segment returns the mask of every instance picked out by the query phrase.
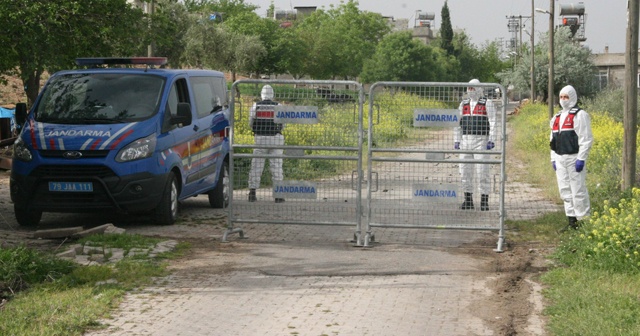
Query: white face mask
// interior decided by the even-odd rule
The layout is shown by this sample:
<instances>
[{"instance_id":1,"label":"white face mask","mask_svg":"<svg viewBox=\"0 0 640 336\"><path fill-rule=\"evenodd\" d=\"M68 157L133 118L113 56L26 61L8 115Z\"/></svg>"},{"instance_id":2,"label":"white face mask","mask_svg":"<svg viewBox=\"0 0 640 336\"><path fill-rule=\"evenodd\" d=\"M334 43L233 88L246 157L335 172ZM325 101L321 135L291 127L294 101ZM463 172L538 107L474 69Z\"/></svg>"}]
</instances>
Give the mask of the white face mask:
<instances>
[{"instance_id":1,"label":"white face mask","mask_svg":"<svg viewBox=\"0 0 640 336\"><path fill-rule=\"evenodd\" d=\"M476 90L471 90L467 92L468 95L471 100L478 100L481 93Z\"/></svg>"},{"instance_id":2,"label":"white face mask","mask_svg":"<svg viewBox=\"0 0 640 336\"><path fill-rule=\"evenodd\" d=\"M560 104L564 110L567 110L571 108L571 101L568 99L562 99L561 101L560 99Z\"/></svg>"}]
</instances>

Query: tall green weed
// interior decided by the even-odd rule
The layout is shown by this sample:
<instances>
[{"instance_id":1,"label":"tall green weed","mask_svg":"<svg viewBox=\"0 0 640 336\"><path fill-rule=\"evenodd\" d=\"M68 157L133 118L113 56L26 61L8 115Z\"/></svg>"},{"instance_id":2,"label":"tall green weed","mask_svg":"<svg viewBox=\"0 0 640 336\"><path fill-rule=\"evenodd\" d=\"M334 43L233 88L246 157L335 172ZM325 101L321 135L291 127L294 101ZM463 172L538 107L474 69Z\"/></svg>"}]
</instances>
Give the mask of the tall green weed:
<instances>
[{"instance_id":1,"label":"tall green weed","mask_svg":"<svg viewBox=\"0 0 640 336\"><path fill-rule=\"evenodd\" d=\"M587 162L587 184L593 209L601 209L605 200L617 202L620 198L620 184L623 132L623 126L607 113L596 111L588 111L591 119L591 124L594 141ZM553 184L547 187L555 190L555 174L551 168L549 143L550 135L550 126L546 106L541 104L525 104L516 116L510 118L510 123L515 132L510 139L514 141L515 155L527 165L532 173L533 182L539 185Z\"/></svg>"},{"instance_id":2,"label":"tall green weed","mask_svg":"<svg viewBox=\"0 0 640 336\"><path fill-rule=\"evenodd\" d=\"M591 198L592 216L582 221L581 228L559 236L561 240L552 256L559 264L543 275L542 280L547 287L544 293L548 301L545 312L548 317L547 331L555 335L640 335L640 281L638 276L640 269L640 189L623 192L619 190L621 170L623 130L622 124L610 108L599 110L595 106L584 104L591 117L594 143L587 161L587 185ZM528 172L547 169L549 184L555 185L555 175L549 164L549 123L545 105L534 104L523 107L518 115L510 119L514 131L513 146L521 159L529 165ZM617 102L617 97L600 97L599 103L606 102ZM560 200L556 190L556 198Z\"/></svg>"},{"instance_id":3,"label":"tall green weed","mask_svg":"<svg viewBox=\"0 0 640 336\"><path fill-rule=\"evenodd\" d=\"M589 220L583 227L568 238L557 250L556 259L567 265L579 265L595 269L625 273L638 273L640 269L640 189L634 188L631 193L627 193L627 197L622 198L615 207L606 200L601 211L595 211Z\"/></svg>"},{"instance_id":4,"label":"tall green weed","mask_svg":"<svg viewBox=\"0 0 640 336\"><path fill-rule=\"evenodd\" d=\"M640 190L635 189L631 192L624 193L620 191L620 183L623 136L623 125L607 112L597 111L589 111L594 141L587 163L587 186L591 198L592 216L584 221L582 229L568 236L558 248L555 257L564 264L573 265L586 263L594 268L615 271L638 272L640 267ZM515 131L512 138L515 142L514 147L526 164L538 168L531 168L530 171L546 170L551 181L555 185L555 175L551 169L548 143L550 129L546 106L538 104L530 104L522 107L517 115L510 120L511 124Z\"/></svg>"},{"instance_id":5,"label":"tall green weed","mask_svg":"<svg viewBox=\"0 0 640 336\"><path fill-rule=\"evenodd\" d=\"M17 292L31 287L39 283L56 280L73 271L77 266L72 262L60 259L33 249L22 247L12 248L0 248L0 296L5 297L12 296Z\"/></svg>"}]
</instances>

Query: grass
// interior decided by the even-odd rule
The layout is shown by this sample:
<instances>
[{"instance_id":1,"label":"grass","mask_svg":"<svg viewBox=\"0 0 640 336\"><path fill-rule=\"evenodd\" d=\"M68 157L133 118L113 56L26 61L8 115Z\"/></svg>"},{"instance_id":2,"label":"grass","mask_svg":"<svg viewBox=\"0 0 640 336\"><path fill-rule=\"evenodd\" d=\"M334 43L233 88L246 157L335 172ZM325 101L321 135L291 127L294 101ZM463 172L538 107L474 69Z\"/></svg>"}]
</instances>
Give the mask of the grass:
<instances>
[{"instance_id":1,"label":"grass","mask_svg":"<svg viewBox=\"0 0 640 336\"><path fill-rule=\"evenodd\" d=\"M629 336L640 335L640 281L638 275L624 274L602 270L594 270L588 267L575 266L569 268L561 267L550 271L543 276L543 280L547 287L544 293L545 297L553 303L546 310L546 314L549 318L548 329L554 335L625 335Z\"/></svg>"},{"instance_id":2,"label":"grass","mask_svg":"<svg viewBox=\"0 0 640 336\"><path fill-rule=\"evenodd\" d=\"M504 222L507 229L508 240L518 243L543 242L547 245L555 245L561 242L561 236L557 233L567 224L567 220L565 214L561 212L554 212L550 213L547 213L541 217L533 220L528 220L514 221L508 220Z\"/></svg>"},{"instance_id":3,"label":"grass","mask_svg":"<svg viewBox=\"0 0 640 336\"><path fill-rule=\"evenodd\" d=\"M640 335L640 190L622 192L618 189L620 172L621 125L605 112L590 111L595 142L587 163L588 174L587 183L591 198L592 216L584 221L581 229L560 234L558 230L567 222L563 212L549 214L532 221L506 222L511 239L517 242L543 241L556 248L549 258L555 261L555 266L541 277L545 289L546 307L544 312L548 317L547 331L552 335ZM554 177L552 183L545 183L550 177L548 139L549 126L546 120L546 106L532 104L522 107L520 114L510 120L511 126L515 129L510 149L527 167L527 182L543 187L545 193L559 200Z\"/></svg>"},{"instance_id":4,"label":"grass","mask_svg":"<svg viewBox=\"0 0 640 336\"><path fill-rule=\"evenodd\" d=\"M588 161L588 186L592 199L592 215L579 230L558 234L559 230L567 223L563 212L550 213L534 220L524 221L507 221L507 239L516 242L542 242L556 248L551 257L556 265L541 277L545 289L546 307L544 312L548 317L547 331L552 335L640 335L640 190L623 193L617 190L618 181L611 176L619 176L620 124L606 115L591 111L595 143ZM126 291L148 284L155 277L166 275L166 270L162 258L170 258L187 247L181 243L177 251L163 255L161 259L126 258L116 264L81 267L22 248L12 249L0 249L0 278L4 295L11 299L3 308L0 318L0 335L80 335L88 328L100 328L99 321L116 305ZM549 160L547 111L545 105L530 104L523 107L518 115L509 121L515 131L509 142L509 153L526 165L526 175L519 175L527 182L540 187L551 199L559 199ZM154 238L122 235L118 236L94 236L80 242L94 244L107 248L116 247L125 249L149 247L158 242Z\"/></svg>"},{"instance_id":5,"label":"grass","mask_svg":"<svg viewBox=\"0 0 640 336\"><path fill-rule=\"evenodd\" d=\"M126 292L151 283L154 278L167 275L165 259L182 255L189 245L180 242L174 251L165 253L154 259L136 257L123 259L114 264L83 266L23 247L0 250L0 274L9 273L22 280L21 291L12 293L10 299L4 306L0 315L0 335L82 335L86 329L100 327L100 319L107 316L112 308L116 307ZM121 234L123 235L97 235L84 238L79 242L107 248L121 248L128 250L135 248L149 248L161 241L158 239L135 235ZM28 271L16 272L7 260L23 260L19 263L27 265Z\"/></svg>"}]
</instances>

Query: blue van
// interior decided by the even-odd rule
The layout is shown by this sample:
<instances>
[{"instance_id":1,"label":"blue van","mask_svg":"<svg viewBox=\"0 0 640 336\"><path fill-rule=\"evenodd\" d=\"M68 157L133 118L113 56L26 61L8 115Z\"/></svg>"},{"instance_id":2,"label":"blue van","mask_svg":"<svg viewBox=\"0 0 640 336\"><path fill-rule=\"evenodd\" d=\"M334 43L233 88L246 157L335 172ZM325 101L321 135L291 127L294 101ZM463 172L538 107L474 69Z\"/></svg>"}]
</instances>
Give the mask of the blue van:
<instances>
[{"instance_id":1,"label":"blue van","mask_svg":"<svg viewBox=\"0 0 640 336\"><path fill-rule=\"evenodd\" d=\"M166 58L146 57L142 58L80 58L75 63L88 68L57 72L48 80L28 114L25 103L16 106L16 122L22 129L15 143L10 182L10 193L18 223L23 226L35 226L40 222L43 212L96 212L102 210L124 213L151 213L158 224L172 225L177 218L179 201L202 194L208 194L209 204L215 208L224 208L228 203L229 110L225 77L220 71L164 69ZM119 63L121 67L107 67Z\"/></svg>"}]
</instances>

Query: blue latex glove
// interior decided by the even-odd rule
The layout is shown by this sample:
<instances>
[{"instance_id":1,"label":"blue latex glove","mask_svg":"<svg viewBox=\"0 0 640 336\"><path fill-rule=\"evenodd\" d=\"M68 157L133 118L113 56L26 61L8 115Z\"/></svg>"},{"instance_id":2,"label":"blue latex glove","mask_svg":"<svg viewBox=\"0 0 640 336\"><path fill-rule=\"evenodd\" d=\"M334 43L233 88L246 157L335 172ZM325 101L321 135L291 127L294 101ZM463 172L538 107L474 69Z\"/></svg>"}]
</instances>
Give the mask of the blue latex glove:
<instances>
[{"instance_id":1,"label":"blue latex glove","mask_svg":"<svg viewBox=\"0 0 640 336\"><path fill-rule=\"evenodd\" d=\"M556 162L554 161L552 161L552 166L554 170L555 172L556 170Z\"/></svg>"},{"instance_id":2,"label":"blue latex glove","mask_svg":"<svg viewBox=\"0 0 640 336\"><path fill-rule=\"evenodd\" d=\"M454 149L459 150L460 148L460 142L455 142L454 145Z\"/></svg>"},{"instance_id":3,"label":"blue latex glove","mask_svg":"<svg viewBox=\"0 0 640 336\"><path fill-rule=\"evenodd\" d=\"M487 144L487 150L490 150L494 148L495 147L495 143L491 141L490 140Z\"/></svg>"},{"instance_id":4,"label":"blue latex glove","mask_svg":"<svg viewBox=\"0 0 640 336\"><path fill-rule=\"evenodd\" d=\"M584 169L585 165L585 161L583 160L577 160L575 165L576 169L577 172L581 172Z\"/></svg>"}]
</instances>

